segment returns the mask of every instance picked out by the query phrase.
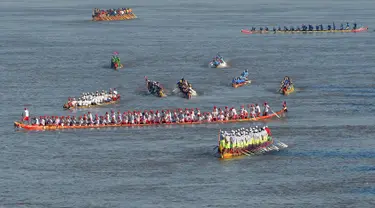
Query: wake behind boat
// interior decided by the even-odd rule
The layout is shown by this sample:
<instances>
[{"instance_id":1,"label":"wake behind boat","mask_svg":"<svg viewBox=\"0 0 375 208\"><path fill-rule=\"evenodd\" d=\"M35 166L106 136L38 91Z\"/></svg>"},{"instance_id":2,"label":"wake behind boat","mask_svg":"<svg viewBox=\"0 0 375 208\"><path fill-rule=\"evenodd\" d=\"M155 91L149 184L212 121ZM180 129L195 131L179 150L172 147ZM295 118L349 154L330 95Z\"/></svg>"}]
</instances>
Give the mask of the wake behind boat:
<instances>
[{"instance_id":1,"label":"wake behind boat","mask_svg":"<svg viewBox=\"0 0 375 208\"><path fill-rule=\"evenodd\" d=\"M232 87L236 88L249 84L251 84L251 80L248 79L248 70L245 70L245 71L241 73L241 76L233 78L232 83Z\"/></svg>"},{"instance_id":2,"label":"wake behind boat","mask_svg":"<svg viewBox=\"0 0 375 208\"><path fill-rule=\"evenodd\" d=\"M197 92L193 89L191 84L186 80L183 78L177 82L177 87L174 91L177 89L179 90L179 91L185 98L190 99L191 99L192 96L197 96Z\"/></svg>"},{"instance_id":3,"label":"wake behind boat","mask_svg":"<svg viewBox=\"0 0 375 208\"><path fill-rule=\"evenodd\" d=\"M288 28L289 27L285 26L282 28L279 26L278 28L274 27L273 26L272 30L267 27L261 27L257 30L254 26L250 29L242 29L241 32L245 34L265 34L286 33L337 33L342 32L340 33L345 33L354 32L352 33L364 32L368 31L368 27L367 26L357 27L357 23L353 23L353 27L351 28L349 23L346 23L346 27L344 27L344 23L340 25L340 28L336 28L335 22L331 25L327 25L326 29L322 24L313 26L312 24L306 25L302 24L301 26L297 26L296 28L292 26Z\"/></svg>"},{"instance_id":4,"label":"wake behind boat","mask_svg":"<svg viewBox=\"0 0 375 208\"><path fill-rule=\"evenodd\" d=\"M146 86L149 93L155 95L159 97L164 97L166 96L164 90L164 89L160 83L158 82L157 82L150 80L146 77L145 76Z\"/></svg>"},{"instance_id":5,"label":"wake behind boat","mask_svg":"<svg viewBox=\"0 0 375 208\"><path fill-rule=\"evenodd\" d=\"M219 131L219 143L217 147L218 153L221 159L227 159L235 157L244 156L249 156L267 153L265 152L278 151L289 146L281 142L275 142L272 136L271 130L266 126L260 128L257 126L253 127L247 128L242 128L234 130L228 131Z\"/></svg>"},{"instance_id":6,"label":"wake behind boat","mask_svg":"<svg viewBox=\"0 0 375 208\"><path fill-rule=\"evenodd\" d=\"M228 66L223 57L218 53L209 64L209 67L214 68L224 68Z\"/></svg>"},{"instance_id":7,"label":"wake behind boat","mask_svg":"<svg viewBox=\"0 0 375 208\"><path fill-rule=\"evenodd\" d=\"M121 97L118 93L114 87L113 91L111 88L108 92L103 90L100 92L98 91L90 93L82 93L82 96L78 98L68 98L68 102L63 105L64 110L65 109L85 108L89 108L96 107L107 105L114 104L119 102Z\"/></svg>"}]
</instances>

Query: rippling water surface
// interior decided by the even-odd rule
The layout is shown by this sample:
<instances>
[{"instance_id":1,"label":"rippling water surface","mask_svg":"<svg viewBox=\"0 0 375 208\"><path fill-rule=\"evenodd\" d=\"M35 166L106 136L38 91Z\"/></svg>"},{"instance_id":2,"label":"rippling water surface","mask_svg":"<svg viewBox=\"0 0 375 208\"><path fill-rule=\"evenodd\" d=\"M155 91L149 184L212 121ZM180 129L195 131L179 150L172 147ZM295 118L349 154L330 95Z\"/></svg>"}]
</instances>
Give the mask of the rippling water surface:
<instances>
[{"instance_id":1,"label":"rippling water surface","mask_svg":"<svg viewBox=\"0 0 375 208\"><path fill-rule=\"evenodd\" d=\"M84 1L9 0L0 2L0 14L2 21L0 36L0 93L2 100L1 116L0 187L0 207L241 207L374 207L375 182L374 119L374 53L375 47L373 18L375 5L371 0L346 1L322 0L312 1L280 0L188 1L152 0L136 1ZM119 105L95 109L91 112L102 114L109 110L158 109L186 107L210 110L213 105L238 107L242 104L269 102L274 111L280 109L282 101L287 101L290 111L285 119L268 123L277 139L289 145L287 150L263 156L226 161L221 161L213 156L213 147L217 144L217 130L250 125L245 123L241 124L80 130L41 132L13 131L13 120L19 120L24 106L28 106L33 115L72 115L85 113L63 111L62 106L67 97L111 87L117 88L123 99ZM243 28L269 25L330 24L334 20L337 25L347 21L369 26L369 33L327 34L244 35L239 32ZM200 95L190 101L172 95L164 99L146 95L143 76L159 81L172 91L177 80L185 76ZM93 7L105 8L132 7L140 19L130 21L106 22L90 22L91 11ZM287 98L275 92L284 75L291 75L298 90ZM229 84L232 77L239 75L245 69L249 69L254 84L234 90ZM208 69L207 62L218 52L229 60L231 69ZM108 69L110 56L114 50L119 52L126 67L118 72Z\"/></svg>"}]
</instances>

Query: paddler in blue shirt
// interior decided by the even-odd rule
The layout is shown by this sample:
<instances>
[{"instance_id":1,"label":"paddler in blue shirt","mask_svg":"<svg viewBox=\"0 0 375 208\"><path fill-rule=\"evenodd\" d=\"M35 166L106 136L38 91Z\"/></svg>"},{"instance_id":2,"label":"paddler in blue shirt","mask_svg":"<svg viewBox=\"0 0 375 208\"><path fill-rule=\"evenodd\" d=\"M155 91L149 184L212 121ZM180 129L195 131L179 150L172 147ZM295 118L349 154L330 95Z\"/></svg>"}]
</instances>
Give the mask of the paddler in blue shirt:
<instances>
[{"instance_id":1,"label":"paddler in blue shirt","mask_svg":"<svg viewBox=\"0 0 375 208\"><path fill-rule=\"evenodd\" d=\"M336 30L335 23L333 21L333 30Z\"/></svg>"},{"instance_id":2,"label":"paddler in blue shirt","mask_svg":"<svg viewBox=\"0 0 375 208\"><path fill-rule=\"evenodd\" d=\"M268 33L269 29L268 27L267 27L265 27L265 31L267 31Z\"/></svg>"},{"instance_id":3,"label":"paddler in blue shirt","mask_svg":"<svg viewBox=\"0 0 375 208\"><path fill-rule=\"evenodd\" d=\"M274 26L273 28L273 32L276 32L276 28Z\"/></svg>"},{"instance_id":4,"label":"paddler in blue shirt","mask_svg":"<svg viewBox=\"0 0 375 208\"><path fill-rule=\"evenodd\" d=\"M347 30L350 29L350 26L348 22L347 21L346 28Z\"/></svg>"},{"instance_id":5,"label":"paddler in blue shirt","mask_svg":"<svg viewBox=\"0 0 375 208\"><path fill-rule=\"evenodd\" d=\"M353 23L353 28L354 30L357 29L357 24L355 23Z\"/></svg>"},{"instance_id":6,"label":"paddler in blue shirt","mask_svg":"<svg viewBox=\"0 0 375 208\"><path fill-rule=\"evenodd\" d=\"M315 29L316 27L316 31L319 31L320 29L319 25L316 25Z\"/></svg>"},{"instance_id":7,"label":"paddler in blue shirt","mask_svg":"<svg viewBox=\"0 0 375 208\"><path fill-rule=\"evenodd\" d=\"M331 30L331 25L328 25L328 30Z\"/></svg>"}]
</instances>

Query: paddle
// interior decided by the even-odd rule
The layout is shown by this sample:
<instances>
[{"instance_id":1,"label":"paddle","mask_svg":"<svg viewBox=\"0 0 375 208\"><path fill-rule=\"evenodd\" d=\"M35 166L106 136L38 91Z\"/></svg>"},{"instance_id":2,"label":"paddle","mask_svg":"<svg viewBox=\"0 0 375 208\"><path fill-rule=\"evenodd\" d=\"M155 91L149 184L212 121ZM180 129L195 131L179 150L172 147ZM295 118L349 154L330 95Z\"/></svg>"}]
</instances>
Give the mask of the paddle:
<instances>
[{"instance_id":1,"label":"paddle","mask_svg":"<svg viewBox=\"0 0 375 208\"><path fill-rule=\"evenodd\" d=\"M270 107L271 112L276 115L279 119L281 119L279 115L277 115Z\"/></svg>"}]
</instances>

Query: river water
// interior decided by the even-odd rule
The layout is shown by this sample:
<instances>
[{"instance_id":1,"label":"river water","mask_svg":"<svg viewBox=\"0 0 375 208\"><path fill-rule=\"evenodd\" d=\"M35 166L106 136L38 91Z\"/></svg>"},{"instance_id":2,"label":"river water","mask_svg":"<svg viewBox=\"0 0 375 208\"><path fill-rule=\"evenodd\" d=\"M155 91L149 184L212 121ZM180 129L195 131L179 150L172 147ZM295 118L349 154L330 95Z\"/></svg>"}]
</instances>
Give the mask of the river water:
<instances>
[{"instance_id":1,"label":"river water","mask_svg":"<svg viewBox=\"0 0 375 208\"><path fill-rule=\"evenodd\" d=\"M0 2L0 15L2 19L0 38L0 93L2 100L0 127L0 207L34 207L38 208L67 207L330 207L374 207L375 182L374 95L375 46L373 16L375 5L371 0L345 1L324 0L308 1L287 0L179 1L162 0L124 1L85 1L7 0ZM62 106L68 96L116 87L122 96L121 104L91 110L101 114L111 110L160 109L187 107L210 111L214 105L221 107L238 107L243 104L268 102L274 110L280 110L282 101L286 101L290 110L286 118L274 120L268 123L276 139L289 145L288 149L267 155L220 162L213 154L213 148L217 143L217 130L249 126L251 123L193 126L73 130L37 132L13 131L13 121L18 120L25 106L29 108L32 115L82 115L85 111L63 111ZM369 26L369 32L354 34L309 34L245 35L240 33L241 29L261 26L313 24L330 24L334 21L338 25L347 21ZM190 101L173 95L161 99L145 94L144 76L159 81L172 91L175 83L182 77L190 81L198 92L198 96ZM91 8L132 7L139 19L130 21L106 22L90 22ZM287 75L292 78L298 91L286 98L275 92L282 78ZM236 89L229 86L232 77L239 75L245 69L249 69L252 85ZM232 66L227 69L210 69L206 65L218 51ZM112 51L118 51L126 68L117 71L108 69Z\"/></svg>"}]
</instances>

